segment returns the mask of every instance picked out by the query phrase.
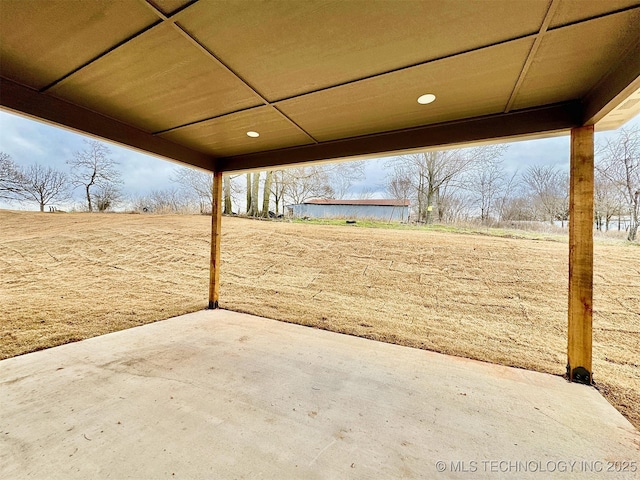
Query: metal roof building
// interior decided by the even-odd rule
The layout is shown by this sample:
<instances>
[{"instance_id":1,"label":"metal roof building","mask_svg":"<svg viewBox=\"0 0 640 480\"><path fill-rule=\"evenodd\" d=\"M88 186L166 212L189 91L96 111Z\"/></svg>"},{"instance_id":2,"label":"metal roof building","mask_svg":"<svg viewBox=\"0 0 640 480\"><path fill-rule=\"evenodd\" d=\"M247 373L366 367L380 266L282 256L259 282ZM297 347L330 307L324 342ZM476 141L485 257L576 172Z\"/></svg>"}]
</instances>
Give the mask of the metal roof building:
<instances>
[{"instance_id":1,"label":"metal roof building","mask_svg":"<svg viewBox=\"0 0 640 480\"><path fill-rule=\"evenodd\" d=\"M297 218L330 218L363 219L400 222L408 220L409 208L409 200L384 199L348 200L330 199L316 199L288 206L290 215Z\"/></svg>"}]
</instances>

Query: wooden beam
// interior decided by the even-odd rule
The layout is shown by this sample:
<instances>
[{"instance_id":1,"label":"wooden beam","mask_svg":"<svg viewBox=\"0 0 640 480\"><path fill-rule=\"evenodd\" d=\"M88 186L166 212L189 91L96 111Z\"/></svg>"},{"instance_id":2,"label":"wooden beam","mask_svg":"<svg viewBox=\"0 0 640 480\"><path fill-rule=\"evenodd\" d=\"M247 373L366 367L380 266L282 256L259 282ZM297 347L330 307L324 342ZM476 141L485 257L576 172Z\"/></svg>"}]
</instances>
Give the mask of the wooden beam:
<instances>
[{"instance_id":1,"label":"wooden beam","mask_svg":"<svg viewBox=\"0 0 640 480\"><path fill-rule=\"evenodd\" d=\"M586 96L583 101L584 107L583 125L592 125L598 122L623 102L640 87L640 38L626 51L617 66L604 77ZM630 117L622 121L629 120Z\"/></svg>"},{"instance_id":2,"label":"wooden beam","mask_svg":"<svg viewBox=\"0 0 640 480\"><path fill-rule=\"evenodd\" d=\"M469 144L476 142L506 140L516 138L528 138L556 132L566 132L572 128L582 126L582 107L580 102L569 102L560 104L450 122L339 140L323 142L316 144L216 159L216 166L224 172L266 168L279 165L287 165L336 159L370 157L383 155L387 156L434 147Z\"/></svg>"},{"instance_id":3,"label":"wooden beam","mask_svg":"<svg viewBox=\"0 0 640 480\"><path fill-rule=\"evenodd\" d=\"M217 309L219 300L221 251L220 247L221 237L222 196L222 171L216 171L213 175L212 202L212 218L211 241L210 270L209 295L209 300L208 309Z\"/></svg>"},{"instance_id":4,"label":"wooden beam","mask_svg":"<svg viewBox=\"0 0 640 480\"><path fill-rule=\"evenodd\" d=\"M571 129L570 190L569 217L569 293L568 316L568 359L567 372L569 381L592 384L592 315L593 293L593 222L594 200L594 126Z\"/></svg>"},{"instance_id":5,"label":"wooden beam","mask_svg":"<svg viewBox=\"0 0 640 480\"><path fill-rule=\"evenodd\" d=\"M111 118L57 98L21 85L0 76L0 106L9 111L27 116L36 120L42 121L83 134L87 134L102 139L133 148L147 154L157 155L162 158L176 161L211 171L215 169L215 161L213 157L172 142Z\"/></svg>"}]
</instances>

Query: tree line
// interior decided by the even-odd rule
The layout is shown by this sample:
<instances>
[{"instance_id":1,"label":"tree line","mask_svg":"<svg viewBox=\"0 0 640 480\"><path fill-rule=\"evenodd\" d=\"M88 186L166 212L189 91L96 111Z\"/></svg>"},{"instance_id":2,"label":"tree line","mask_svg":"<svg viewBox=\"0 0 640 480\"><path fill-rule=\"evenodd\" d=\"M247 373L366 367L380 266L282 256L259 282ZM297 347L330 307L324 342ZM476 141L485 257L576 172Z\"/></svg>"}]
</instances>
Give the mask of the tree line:
<instances>
[{"instance_id":1,"label":"tree line","mask_svg":"<svg viewBox=\"0 0 640 480\"><path fill-rule=\"evenodd\" d=\"M135 210L166 213L210 212L212 201L212 174L187 167L176 167L170 178L175 187L127 197L122 192L123 181L118 162L112 158L110 149L100 141L84 140L85 148L76 152L66 162L71 173L38 164L21 167L6 153L0 151L0 199L8 201L34 201L39 205L40 211L44 211L46 206L72 201L74 191L80 191L86 210L90 212L104 212L119 207L127 206ZM290 169L248 173L244 176L247 182L246 192L239 182L241 175L224 175L224 214L242 213L252 216L269 216L269 212L275 215L284 213L285 203L299 203L311 198L323 197L344 198L353 182L364 178L364 166L362 161L348 163L305 166ZM240 196L246 194L246 212L239 212Z\"/></svg>"},{"instance_id":2,"label":"tree line","mask_svg":"<svg viewBox=\"0 0 640 480\"><path fill-rule=\"evenodd\" d=\"M313 198L344 198L355 181L364 179L364 166L362 161L337 164L315 165L280 170L260 171L238 174L223 175L223 215L242 215L256 217L276 217L284 215L286 205L297 203ZM176 213L189 212L210 213L212 202L212 174L187 167L177 167L173 172L171 178L176 187L151 192L147 195L136 197L133 202L134 209L147 212ZM367 191L360 196L370 195Z\"/></svg>"},{"instance_id":3,"label":"tree line","mask_svg":"<svg viewBox=\"0 0 640 480\"><path fill-rule=\"evenodd\" d=\"M539 221L565 224L569 215L569 173L554 165L532 165L521 171L510 172L505 168L504 154L509 146L493 145L473 148L423 152L390 159L386 165L390 172L387 178L387 190L392 197L410 200L413 206L413 220L423 223L451 223L472 221L487 225L515 222ZM619 131L617 136L597 145L595 159L595 180L594 209L595 225L598 230L610 230L614 218L625 222L628 240L635 240L639 224L640 206L640 130L636 127Z\"/></svg>"},{"instance_id":4,"label":"tree line","mask_svg":"<svg viewBox=\"0 0 640 480\"><path fill-rule=\"evenodd\" d=\"M569 172L552 165L532 165L521 171L508 172L504 158L508 145L490 145L481 147L422 152L391 158L384 163L387 173L384 186L378 186L385 196L410 201L412 206L411 220L420 223L477 222L486 225L538 221L565 224L569 214ZM69 160L70 174L37 164L21 168L7 154L0 152L0 199L38 202L41 212L48 205L69 200L73 190L81 190L88 211L107 211L126 203L135 210L170 213L191 212L209 213L212 201L212 175L192 168L177 167L171 177L176 187L127 198L121 193L122 176L106 145L100 142L86 140L84 150L75 152ZM364 162L304 165L292 168L223 176L223 210L225 214L240 214L259 217L278 216L285 213L285 205L301 203L312 198L347 198L353 183L364 180ZM636 238L640 213L640 133L638 127L620 130L617 136L598 145L596 151L595 188L595 227L600 230L610 230L615 219L624 220L630 241ZM359 194L361 198L370 198L372 189L365 189Z\"/></svg>"},{"instance_id":5,"label":"tree line","mask_svg":"<svg viewBox=\"0 0 640 480\"><path fill-rule=\"evenodd\" d=\"M116 161L111 158L109 148L100 142L87 140L85 150L75 152L72 158L66 161L71 169L71 175L50 166L35 164L22 168L6 153L0 151L0 199L11 201L36 201L42 213L46 206L71 200L73 189L81 188L87 203L88 212L111 210L122 198L121 190L122 178Z\"/></svg>"}]
</instances>

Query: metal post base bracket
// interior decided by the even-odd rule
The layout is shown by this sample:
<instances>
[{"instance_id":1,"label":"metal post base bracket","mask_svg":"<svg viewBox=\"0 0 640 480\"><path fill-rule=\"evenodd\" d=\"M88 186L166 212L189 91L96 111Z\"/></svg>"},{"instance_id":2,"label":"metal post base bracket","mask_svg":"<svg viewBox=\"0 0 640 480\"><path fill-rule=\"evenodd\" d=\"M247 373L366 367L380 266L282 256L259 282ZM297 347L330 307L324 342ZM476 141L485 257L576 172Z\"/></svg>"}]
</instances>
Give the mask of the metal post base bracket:
<instances>
[{"instance_id":1,"label":"metal post base bracket","mask_svg":"<svg viewBox=\"0 0 640 480\"><path fill-rule=\"evenodd\" d=\"M570 366L571 365L567 365L567 375L570 382L581 383L581 384L592 385L592 375L588 370L583 367L577 367L572 370Z\"/></svg>"},{"instance_id":2,"label":"metal post base bracket","mask_svg":"<svg viewBox=\"0 0 640 480\"><path fill-rule=\"evenodd\" d=\"M217 309L219 308L218 301L209 301L208 308L209 309Z\"/></svg>"}]
</instances>

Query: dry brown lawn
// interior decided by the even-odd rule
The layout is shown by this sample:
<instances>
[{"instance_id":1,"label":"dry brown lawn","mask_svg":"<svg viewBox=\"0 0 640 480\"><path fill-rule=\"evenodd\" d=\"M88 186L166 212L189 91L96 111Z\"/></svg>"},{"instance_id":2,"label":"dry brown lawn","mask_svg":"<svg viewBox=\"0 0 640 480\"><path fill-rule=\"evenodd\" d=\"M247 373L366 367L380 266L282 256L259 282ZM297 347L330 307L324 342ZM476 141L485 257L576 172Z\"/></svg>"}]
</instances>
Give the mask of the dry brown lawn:
<instances>
[{"instance_id":1,"label":"dry brown lawn","mask_svg":"<svg viewBox=\"0 0 640 480\"><path fill-rule=\"evenodd\" d=\"M223 218L221 307L349 334L560 375L564 373L566 361L567 248L564 242L423 231L311 225ZM204 308L207 302L210 218L199 216L165 216L113 214L47 214L0 211L0 359L162 319ZM598 389L639 428L640 422L640 247L617 242L595 243L594 376Z\"/></svg>"}]
</instances>

